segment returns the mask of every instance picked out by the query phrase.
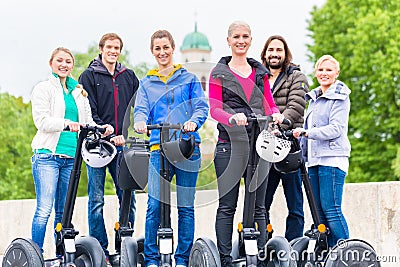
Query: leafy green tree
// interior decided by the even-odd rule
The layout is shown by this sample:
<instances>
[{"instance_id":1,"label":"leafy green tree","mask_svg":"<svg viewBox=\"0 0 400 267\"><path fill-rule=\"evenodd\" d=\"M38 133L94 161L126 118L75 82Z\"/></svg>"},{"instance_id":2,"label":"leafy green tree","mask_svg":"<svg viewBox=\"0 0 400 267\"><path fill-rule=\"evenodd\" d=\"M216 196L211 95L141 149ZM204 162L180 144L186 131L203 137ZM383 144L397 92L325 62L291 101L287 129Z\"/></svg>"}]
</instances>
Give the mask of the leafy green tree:
<instances>
[{"instance_id":1,"label":"leafy green tree","mask_svg":"<svg viewBox=\"0 0 400 267\"><path fill-rule=\"evenodd\" d=\"M400 66L399 56L400 52L400 19L400 0L327 0L324 6L320 8L314 7L308 28L311 33L312 44L308 45L310 53L309 58L313 63L324 54L330 54L337 58L341 65L341 71L339 79L345 82L351 89L351 109L349 127L349 136L352 146L348 181L355 182L395 180L400 180L399 170L400 154L399 144L400 140L400 125L398 121L400 114L400 86L399 82Z\"/></svg>"},{"instance_id":2,"label":"leafy green tree","mask_svg":"<svg viewBox=\"0 0 400 267\"><path fill-rule=\"evenodd\" d=\"M0 131L0 139L3 143L0 147L0 200L9 199L18 199L35 198L34 184L31 172L31 164L30 159L32 155L31 142L36 130L32 120L31 111L31 105L24 103L22 98L12 96L7 93L0 93L0 120L2 123L2 131Z\"/></svg>"}]
</instances>

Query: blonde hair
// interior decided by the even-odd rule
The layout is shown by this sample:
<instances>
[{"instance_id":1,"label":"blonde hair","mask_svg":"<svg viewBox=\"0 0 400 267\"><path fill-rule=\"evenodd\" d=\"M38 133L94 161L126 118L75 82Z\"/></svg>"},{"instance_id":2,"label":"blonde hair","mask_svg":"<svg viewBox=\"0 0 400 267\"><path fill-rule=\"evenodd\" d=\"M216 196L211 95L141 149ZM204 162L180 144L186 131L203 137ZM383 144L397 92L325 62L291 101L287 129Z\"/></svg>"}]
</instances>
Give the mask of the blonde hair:
<instances>
[{"instance_id":1,"label":"blonde hair","mask_svg":"<svg viewBox=\"0 0 400 267\"><path fill-rule=\"evenodd\" d=\"M242 26L248 29L251 36L251 31L250 27L247 23L243 21L237 20L230 24L230 25L228 29L228 36L231 36L234 29L235 29Z\"/></svg>"},{"instance_id":2,"label":"blonde hair","mask_svg":"<svg viewBox=\"0 0 400 267\"><path fill-rule=\"evenodd\" d=\"M314 73L316 72L318 68L322 63L322 62L327 61L331 61L335 66L339 74L340 70L340 65L339 63L333 56L329 55L322 55L317 61L314 68Z\"/></svg>"},{"instance_id":3,"label":"blonde hair","mask_svg":"<svg viewBox=\"0 0 400 267\"><path fill-rule=\"evenodd\" d=\"M51 64L53 60L57 53L61 52L60 51L64 52L68 54L72 57L73 64L75 63L73 54L72 53L70 50L64 47L59 47L57 48L52 52L49 62Z\"/></svg>"}]
</instances>

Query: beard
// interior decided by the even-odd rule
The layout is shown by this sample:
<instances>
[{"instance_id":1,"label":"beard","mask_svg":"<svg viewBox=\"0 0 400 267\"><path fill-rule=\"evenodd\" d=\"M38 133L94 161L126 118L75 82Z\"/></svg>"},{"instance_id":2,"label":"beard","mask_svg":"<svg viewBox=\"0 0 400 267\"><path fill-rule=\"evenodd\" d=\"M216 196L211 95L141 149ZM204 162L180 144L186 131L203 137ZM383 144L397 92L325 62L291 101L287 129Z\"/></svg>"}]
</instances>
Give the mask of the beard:
<instances>
[{"instance_id":1,"label":"beard","mask_svg":"<svg viewBox=\"0 0 400 267\"><path fill-rule=\"evenodd\" d=\"M268 63L269 68L274 69L278 69L282 68L283 64L283 62L281 58L277 58L275 59L279 59L278 63L275 63L271 64L271 58L269 58Z\"/></svg>"}]
</instances>

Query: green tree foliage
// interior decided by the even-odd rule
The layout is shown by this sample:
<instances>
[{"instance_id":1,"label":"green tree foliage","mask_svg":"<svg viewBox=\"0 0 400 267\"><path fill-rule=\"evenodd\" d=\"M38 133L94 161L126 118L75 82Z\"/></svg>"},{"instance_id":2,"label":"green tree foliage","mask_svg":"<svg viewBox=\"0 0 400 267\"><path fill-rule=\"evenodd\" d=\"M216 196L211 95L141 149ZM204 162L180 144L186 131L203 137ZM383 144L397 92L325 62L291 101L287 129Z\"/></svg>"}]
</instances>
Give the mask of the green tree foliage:
<instances>
[{"instance_id":1,"label":"green tree foliage","mask_svg":"<svg viewBox=\"0 0 400 267\"><path fill-rule=\"evenodd\" d=\"M400 0L327 0L325 5L319 9L314 7L308 29L310 30L313 43L308 46L310 53L309 58L313 63L324 54L330 54L337 58L341 65L341 71L339 79L345 82L351 89L351 109L349 127L349 136L352 146L352 152L350 160L349 181L354 182L400 180L399 170L400 154L399 144L400 140L400 126L398 122L400 114L400 86L399 82L400 66L400 34Z\"/></svg>"},{"instance_id":2,"label":"green tree foliage","mask_svg":"<svg viewBox=\"0 0 400 267\"><path fill-rule=\"evenodd\" d=\"M6 93L0 93L0 120L2 124L2 131L0 131L0 139L3 143L0 147L0 200L5 199L19 199L34 198L35 194L34 185L32 176L30 159L32 155L31 142L36 130L32 120L31 111L31 105L24 103L21 97L17 98Z\"/></svg>"}]
</instances>

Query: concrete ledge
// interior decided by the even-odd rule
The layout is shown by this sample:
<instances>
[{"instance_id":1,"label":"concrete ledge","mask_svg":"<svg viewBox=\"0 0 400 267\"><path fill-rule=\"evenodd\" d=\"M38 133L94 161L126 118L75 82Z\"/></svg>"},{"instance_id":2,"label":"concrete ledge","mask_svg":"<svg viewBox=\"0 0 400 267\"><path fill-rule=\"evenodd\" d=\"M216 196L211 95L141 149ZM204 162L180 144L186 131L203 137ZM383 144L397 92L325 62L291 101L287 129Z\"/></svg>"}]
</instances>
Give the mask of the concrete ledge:
<instances>
[{"instance_id":1,"label":"concrete ledge","mask_svg":"<svg viewBox=\"0 0 400 267\"><path fill-rule=\"evenodd\" d=\"M378 183L346 184L343 202L343 210L349 225L351 237L365 240L373 246L382 260L382 266L389 267L400 266L400 182L384 182ZM10 242L17 237L30 237L31 223L35 207L35 200L13 200L9 201L0 201L0 254L3 254ZM214 229L216 212L218 204L218 194L216 190L197 191L196 198L196 237L207 236L215 240L215 234ZM284 235L287 210L281 185L276 193L271 212L271 218L274 229L274 235ZM104 210L106 226L109 238L109 250L114 253L114 224L118 219L118 202L116 196L105 196L106 203ZM79 197L76 202L73 223L82 236L88 234L87 215L87 197ZM135 237L143 236L147 197L147 194L139 193L137 197L137 213L135 227ZM53 225L53 214L48 223L44 250L46 258L54 256ZM235 226L242 217L243 189L242 187L234 224ZM173 204L171 217L174 230L177 234L177 212L175 204ZM305 226L308 230L312 222L307 202L304 207L306 219ZM236 238L235 229L233 239ZM175 194L171 197L175 200Z\"/></svg>"}]
</instances>

